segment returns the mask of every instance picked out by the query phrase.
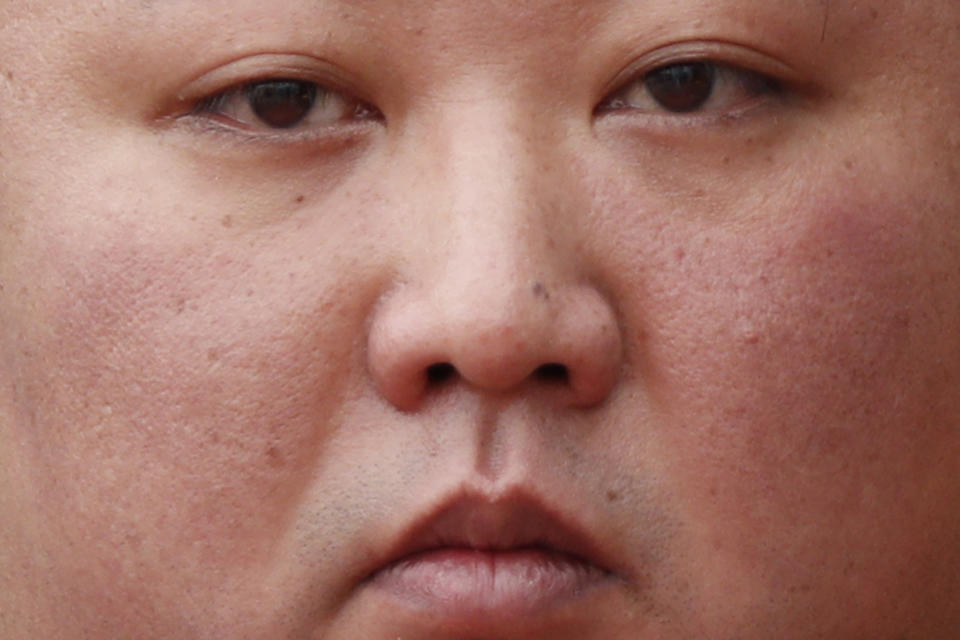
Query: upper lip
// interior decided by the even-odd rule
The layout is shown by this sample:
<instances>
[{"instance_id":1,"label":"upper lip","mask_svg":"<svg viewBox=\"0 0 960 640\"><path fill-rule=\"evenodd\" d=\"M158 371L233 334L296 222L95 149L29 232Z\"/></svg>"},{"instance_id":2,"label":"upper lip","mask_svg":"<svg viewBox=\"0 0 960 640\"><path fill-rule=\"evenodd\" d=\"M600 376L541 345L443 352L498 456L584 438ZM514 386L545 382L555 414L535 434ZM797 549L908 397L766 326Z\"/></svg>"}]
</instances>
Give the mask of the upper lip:
<instances>
[{"instance_id":1,"label":"upper lip","mask_svg":"<svg viewBox=\"0 0 960 640\"><path fill-rule=\"evenodd\" d=\"M572 560L592 565L607 573L615 573L611 561L580 522L526 490L518 488L495 495L468 489L459 491L412 520L378 560L371 576L412 556L431 551L457 548L493 552L533 549L565 555Z\"/></svg>"}]
</instances>

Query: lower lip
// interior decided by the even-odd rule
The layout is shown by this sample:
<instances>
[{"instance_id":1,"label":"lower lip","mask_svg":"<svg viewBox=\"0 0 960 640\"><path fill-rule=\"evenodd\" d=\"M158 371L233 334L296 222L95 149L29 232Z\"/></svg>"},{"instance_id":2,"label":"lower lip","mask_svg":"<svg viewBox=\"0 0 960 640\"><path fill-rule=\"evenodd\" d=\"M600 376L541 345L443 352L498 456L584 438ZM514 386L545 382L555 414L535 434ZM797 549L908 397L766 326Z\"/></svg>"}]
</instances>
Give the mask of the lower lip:
<instances>
[{"instance_id":1,"label":"lower lip","mask_svg":"<svg viewBox=\"0 0 960 640\"><path fill-rule=\"evenodd\" d=\"M597 566L569 555L548 550L530 549L506 551L490 551L453 548L427 551L407 557L374 574L371 584L416 608L428 610L432 613L464 619L493 616L500 619L526 616L558 606L577 598L610 580L610 574Z\"/></svg>"}]
</instances>

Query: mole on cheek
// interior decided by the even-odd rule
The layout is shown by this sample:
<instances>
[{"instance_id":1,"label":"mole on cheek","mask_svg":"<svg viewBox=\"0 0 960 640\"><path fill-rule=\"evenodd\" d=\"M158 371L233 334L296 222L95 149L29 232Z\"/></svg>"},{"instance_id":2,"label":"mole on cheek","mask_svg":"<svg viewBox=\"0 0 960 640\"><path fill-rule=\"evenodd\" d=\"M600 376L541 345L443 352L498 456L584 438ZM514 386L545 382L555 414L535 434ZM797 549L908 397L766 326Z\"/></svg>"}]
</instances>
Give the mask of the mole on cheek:
<instances>
[{"instance_id":1,"label":"mole on cheek","mask_svg":"<svg viewBox=\"0 0 960 640\"><path fill-rule=\"evenodd\" d=\"M269 446L266 451L266 454L269 466L276 469L285 466L285 462L284 457L277 447L273 446Z\"/></svg>"},{"instance_id":2,"label":"mole on cheek","mask_svg":"<svg viewBox=\"0 0 960 640\"><path fill-rule=\"evenodd\" d=\"M543 284L539 282L535 282L533 286L533 292L534 296L543 300L549 300L550 296L549 292Z\"/></svg>"}]
</instances>

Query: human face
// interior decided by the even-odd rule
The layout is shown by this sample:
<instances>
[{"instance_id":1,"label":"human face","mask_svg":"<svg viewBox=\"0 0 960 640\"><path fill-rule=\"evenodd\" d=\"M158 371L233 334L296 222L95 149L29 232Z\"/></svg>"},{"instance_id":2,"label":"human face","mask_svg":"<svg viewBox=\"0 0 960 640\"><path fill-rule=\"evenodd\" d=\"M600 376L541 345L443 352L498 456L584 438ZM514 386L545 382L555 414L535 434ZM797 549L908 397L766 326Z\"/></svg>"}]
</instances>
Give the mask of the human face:
<instances>
[{"instance_id":1,"label":"human face","mask_svg":"<svg viewBox=\"0 0 960 640\"><path fill-rule=\"evenodd\" d=\"M747 0L446 1L248 0L87 2L0 0L0 634L3 638L582 639L957 638L960 622L960 121L960 5L950 2Z\"/></svg>"}]
</instances>

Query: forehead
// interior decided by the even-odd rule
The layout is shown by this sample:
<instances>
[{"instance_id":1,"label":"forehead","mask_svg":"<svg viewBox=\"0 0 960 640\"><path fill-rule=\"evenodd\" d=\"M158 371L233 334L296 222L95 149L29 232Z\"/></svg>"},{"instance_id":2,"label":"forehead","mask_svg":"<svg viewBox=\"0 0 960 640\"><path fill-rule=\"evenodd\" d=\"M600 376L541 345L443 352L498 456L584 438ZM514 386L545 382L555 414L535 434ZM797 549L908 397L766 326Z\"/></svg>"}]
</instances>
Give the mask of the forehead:
<instances>
[{"instance_id":1,"label":"forehead","mask_svg":"<svg viewBox=\"0 0 960 640\"><path fill-rule=\"evenodd\" d=\"M217 26L205 36L216 37L256 29L282 28L309 31L317 38L332 28L364 32L397 30L420 39L432 35L458 35L458 46L469 46L473 40L501 43L521 35L531 45L554 34L588 34L616 23L624 30L642 32L695 22L700 28L728 21L749 23L757 27L775 28L778 24L798 24L823 36L849 34L850 27L872 20L901 29L906 25L929 22L922 17L943 19L945 13L960 14L957 3L934 0L908 4L884 0L859 3L848 0L593 0L584 3L577 0L486 0L475 2L460 0L282 0L266 3L250 0L211 0L200 5L189 0L103 0L93 3L78 3L65 0L0 0L0 10L8 27L40 19L49 31L75 31L74 25L83 23L100 31L118 27L150 26L160 32Z\"/></svg>"},{"instance_id":2,"label":"forehead","mask_svg":"<svg viewBox=\"0 0 960 640\"><path fill-rule=\"evenodd\" d=\"M231 60L258 53L283 51L314 56L344 67L351 73L364 68L425 77L437 66L442 74L477 66L543 75L569 73L573 65L589 73L630 63L630 59L659 47L689 40L710 40L748 46L792 64L820 67L858 56L876 68L889 61L900 64L904 50L927 60L960 58L960 3L935 0L906 4L889 0L629 0L487 0L476 2L457 0L209 0L199 4L190 0L104 0L78 3L67 0L0 0L0 55L59 77L74 77L104 71L198 74Z\"/></svg>"},{"instance_id":3,"label":"forehead","mask_svg":"<svg viewBox=\"0 0 960 640\"><path fill-rule=\"evenodd\" d=\"M20 55L39 65L57 55L24 55L46 44L50 50L95 56L79 66L113 65L125 61L132 67L160 60L214 66L224 59L283 48L342 62L390 67L395 62L475 64L509 67L536 60L544 67L560 67L582 57L609 55L613 61L678 41L704 39L735 42L786 58L803 52L812 63L822 64L860 52L869 60L912 48L926 57L960 58L960 3L938 0L904 3L891 0L653 0L480 0L277 0L267 3L257 0L103 0L79 3L68 0L0 0L0 33L8 44L4 57Z\"/></svg>"}]
</instances>

